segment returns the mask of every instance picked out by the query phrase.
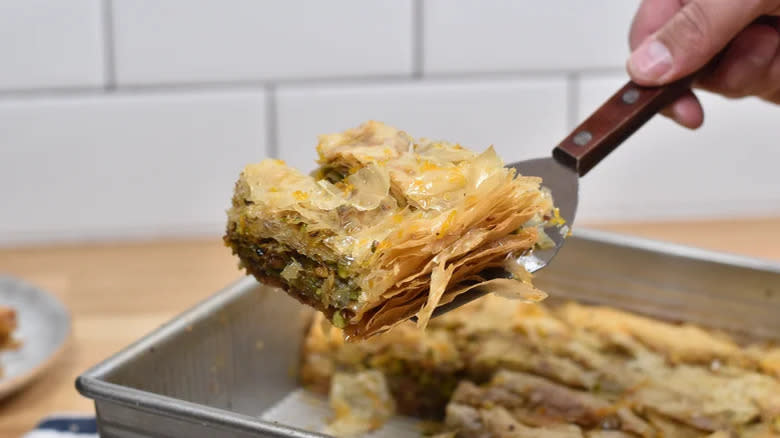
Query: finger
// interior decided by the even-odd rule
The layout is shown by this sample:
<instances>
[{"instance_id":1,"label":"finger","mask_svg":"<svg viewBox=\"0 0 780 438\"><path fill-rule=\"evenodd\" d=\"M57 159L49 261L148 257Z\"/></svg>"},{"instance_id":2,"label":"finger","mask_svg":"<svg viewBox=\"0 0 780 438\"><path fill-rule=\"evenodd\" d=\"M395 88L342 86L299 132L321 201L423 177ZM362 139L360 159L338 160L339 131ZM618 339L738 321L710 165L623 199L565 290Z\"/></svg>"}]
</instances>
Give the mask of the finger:
<instances>
[{"instance_id":1,"label":"finger","mask_svg":"<svg viewBox=\"0 0 780 438\"><path fill-rule=\"evenodd\" d=\"M657 31L644 40L629 58L628 67L629 73L636 82L645 85L660 85L683 77L701 68L723 48L740 31L761 14L763 5L758 1L710 0L690 0L667 22Z\"/></svg>"},{"instance_id":2,"label":"finger","mask_svg":"<svg viewBox=\"0 0 780 438\"><path fill-rule=\"evenodd\" d=\"M769 85L768 90L763 93L759 93L761 98L769 102L780 104L780 50L774 60L772 65L769 70L767 81Z\"/></svg>"},{"instance_id":3,"label":"finger","mask_svg":"<svg viewBox=\"0 0 780 438\"><path fill-rule=\"evenodd\" d=\"M644 39L659 29L681 8L681 4L680 0L643 0L640 5L634 17L629 34L629 42L631 50L636 49Z\"/></svg>"},{"instance_id":4,"label":"finger","mask_svg":"<svg viewBox=\"0 0 780 438\"><path fill-rule=\"evenodd\" d=\"M693 93L689 91L685 95L663 110L661 114L673 120L680 125L690 129L698 129L703 123L704 113L701 105L698 99Z\"/></svg>"},{"instance_id":5,"label":"finger","mask_svg":"<svg viewBox=\"0 0 780 438\"><path fill-rule=\"evenodd\" d=\"M769 67L767 75L767 80L768 84L771 84L772 88L780 88L780 50L779 48L776 54L771 66ZM780 32L780 29L777 30Z\"/></svg>"},{"instance_id":6,"label":"finger","mask_svg":"<svg viewBox=\"0 0 780 438\"><path fill-rule=\"evenodd\" d=\"M780 104L780 89L776 89L773 93L770 93L761 98L765 100L776 104Z\"/></svg>"},{"instance_id":7,"label":"finger","mask_svg":"<svg viewBox=\"0 0 780 438\"><path fill-rule=\"evenodd\" d=\"M753 24L741 32L731 43L713 72L700 80L698 85L702 88L722 94L729 97L741 97L758 93L769 86L769 79L770 69L780 46L780 33L773 27L761 24Z\"/></svg>"}]
</instances>

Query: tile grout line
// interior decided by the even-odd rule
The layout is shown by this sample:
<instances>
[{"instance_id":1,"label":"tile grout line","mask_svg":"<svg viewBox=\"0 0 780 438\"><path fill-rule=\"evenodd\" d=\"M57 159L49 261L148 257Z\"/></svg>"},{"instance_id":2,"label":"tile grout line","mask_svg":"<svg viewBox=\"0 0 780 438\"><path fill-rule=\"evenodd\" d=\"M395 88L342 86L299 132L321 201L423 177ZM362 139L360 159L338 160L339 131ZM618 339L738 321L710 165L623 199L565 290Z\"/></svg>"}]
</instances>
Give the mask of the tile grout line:
<instances>
[{"instance_id":1,"label":"tile grout line","mask_svg":"<svg viewBox=\"0 0 780 438\"><path fill-rule=\"evenodd\" d=\"M425 52L424 41L424 0L413 0L412 15L412 78L420 78L423 76L424 56Z\"/></svg>"},{"instance_id":2,"label":"tile grout line","mask_svg":"<svg viewBox=\"0 0 780 438\"><path fill-rule=\"evenodd\" d=\"M265 113L266 135L266 152L269 157L274 158L279 158L278 131L277 95L275 85L271 84L265 86Z\"/></svg>"},{"instance_id":3,"label":"tile grout line","mask_svg":"<svg viewBox=\"0 0 780 438\"><path fill-rule=\"evenodd\" d=\"M27 99L31 100L45 98L72 97L87 97L105 95L106 90L105 86L81 87L47 88L16 90L0 90L0 103L5 99L23 100Z\"/></svg>"},{"instance_id":4,"label":"tile grout line","mask_svg":"<svg viewBox=\"0 0 780 438\"><path fill-rule=\"evenodd\" d=\"M316 78L254 80L166 83L116 86L111 90L113 93L126 95L151 93L181 92L248 90L256 90L271 86L275 88L280 86L301 87L340 87L414 84L419 82L434 84L442 82L473 81L485 82L536 79L543 79L555 76L567 78L573 74L579 77L583 74L615 74L622 73L623 69L611 68L587 69L574 73L570 70L524 70L501 72L491 72L428 74L416 79L404 75L371 76ZM55 87L53 88L39 88L12 90L0 90L0 98L28 98L95 95L105 88L77 87Z\"/></svg>"},{"instance_id":5,"label":"tile grout line","mask_svg":"<svg viewBox=\"0 0 780 438\"><path fill-rule=\"evenodd\" d=\"M566 103L567 107L566 116L567 130L570 131L574 129L580 122L579 108L580 80L580 73L573 72L568 74L566 78L567 84L566 89L567 99Z\"/></svg>"},{"instance_id":6,"label":"tile grout line","mask_svg":"<svg viewBox=\"0 0 780 438\"><path fill-rule=\"evenodd\" d=\"M113 5L112 0L102 0L102 15L103 45L103 52L105 83L104 88L108 91L114 91L116 88L115 44L114 37L114 22Z\"/></svg>"}]
</instances>

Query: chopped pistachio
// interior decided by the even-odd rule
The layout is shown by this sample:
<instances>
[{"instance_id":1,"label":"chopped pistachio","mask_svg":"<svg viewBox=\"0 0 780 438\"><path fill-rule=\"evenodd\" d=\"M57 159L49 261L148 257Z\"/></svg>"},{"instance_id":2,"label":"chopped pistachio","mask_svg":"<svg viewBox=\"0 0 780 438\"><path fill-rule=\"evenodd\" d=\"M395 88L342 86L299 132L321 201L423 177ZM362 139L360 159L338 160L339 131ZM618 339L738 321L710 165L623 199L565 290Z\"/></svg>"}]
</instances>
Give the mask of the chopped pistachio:
<instances>
[{"instance_id":1,"label":"chopped pistachio","mask_svg":"<svg viewBox=\"0 0 780 438\"><path fill-rule=\"evenodd\" d=\"M356 288L352 288L349 293L349 297L351 300L355 300L359 299L360 295L360 290Z\"/></svg>"},{"instance_id":2,"label":"chopped pistachio","mask_svg":"<svg viewBox=\"0 0 780 438\"><path fill-rule=\"evenodd\" d=\"M348 278L349 274L347 267L341 264L340 263L337 267L337 273L340 278L344 279Z\"/></svg>"},{"instance_id":3,"label":"chopped pistachio","mask_svg":"<svg viewBox=\"0 0 780 438\"><path fill-rule=\"evenodd\" d=\"M344 328L346 324L342 315L340 311L336 311L333 315L332 320L333 325L338 328Z\"/></svg>"}]
</instances>

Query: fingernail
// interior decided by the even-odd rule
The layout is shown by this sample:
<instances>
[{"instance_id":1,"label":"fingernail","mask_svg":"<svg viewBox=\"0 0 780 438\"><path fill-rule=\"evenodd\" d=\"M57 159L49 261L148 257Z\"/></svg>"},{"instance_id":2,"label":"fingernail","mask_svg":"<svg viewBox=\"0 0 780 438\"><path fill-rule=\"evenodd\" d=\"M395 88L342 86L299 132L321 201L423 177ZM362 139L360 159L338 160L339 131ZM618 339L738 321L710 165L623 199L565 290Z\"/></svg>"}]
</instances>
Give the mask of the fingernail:
<instances>
[{"instance_id":1,"label":"fingernail","mask_svg":"<svg viewBox=\"0 0 780 438\"><path fill-rule=\"evenodd\" d=\"M629 61L629 68L633 76L647 80L658 80L668 72L672 66L672 58L669 49L662 43L654 39L649 39L641 44L631 55Z\"/></svg>"}]
</instances>

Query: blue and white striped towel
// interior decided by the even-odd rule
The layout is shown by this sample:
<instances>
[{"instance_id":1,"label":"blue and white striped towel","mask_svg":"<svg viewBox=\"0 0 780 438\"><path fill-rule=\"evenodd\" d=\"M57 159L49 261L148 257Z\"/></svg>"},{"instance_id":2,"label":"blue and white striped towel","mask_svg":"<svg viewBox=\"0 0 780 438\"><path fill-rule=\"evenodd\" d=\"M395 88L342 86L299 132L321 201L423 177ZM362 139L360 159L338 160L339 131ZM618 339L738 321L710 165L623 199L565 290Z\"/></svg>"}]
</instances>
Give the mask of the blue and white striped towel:
<instances>
[{"instance_id":1,"label":"blue and white striped towel","mask_svg":"<svg viewBox=\"0 0 780 438\"><path fill-rule=\"evenodd\" d=\"M94 415L74 414L61 414L59 415L54 415L44 418L34 429L23 436L23 438L98 438L97 427Z\"/></svg>"}]
</instances>

